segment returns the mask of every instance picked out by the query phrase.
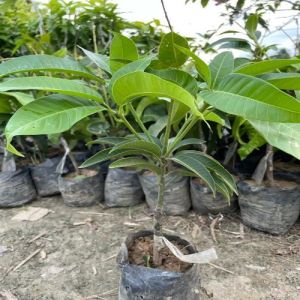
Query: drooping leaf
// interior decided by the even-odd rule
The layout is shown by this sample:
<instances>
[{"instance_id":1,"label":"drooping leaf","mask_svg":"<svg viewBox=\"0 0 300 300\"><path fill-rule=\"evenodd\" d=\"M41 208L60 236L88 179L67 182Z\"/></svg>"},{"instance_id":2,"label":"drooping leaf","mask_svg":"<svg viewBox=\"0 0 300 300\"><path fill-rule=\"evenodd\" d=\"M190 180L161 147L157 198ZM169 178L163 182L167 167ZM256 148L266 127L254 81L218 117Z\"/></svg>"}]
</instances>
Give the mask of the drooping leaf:
<instances>
[{"instance_id":1,"label":"drooping leaf","mask_svg":"<svg viewBox=\"0 0 300 300\"><path fill-rule=\"evenodd\" d=\"M114 33L114 37L112 40L110 47L110 69L113 74L115 72L122 67L127 63L131 62L138 59L138 52L135 43L130 39L118 33Z\"/></svg>"},{"instance_id":2,"label":"drooping leaf","mask_svg":"<svg viewBox=\"0 0 300 300\"><path fill-rule=\"evenodd\" d=\"M227 186L237 194L238 193L234 178L233 177L218 161L204 153L198 151L192 150L184 150L186 151L182 151L175 155L183 155L188 156L197 160L203 164L206 168L215 173L225 182Z\"/></svg>"},{"instance_id":3,"label":"drooping leaf","mask_svg":"<svg viewBox=\"0 0 300 300\"><path fill-rule=\"evenodd\" d=\"M160 61L167 67L179 67L184 64L188 57L188 56L176 48L176 45L189 49L189 46L187 40L183 37L173 32L172 32L165 34L162 39L159 47L159 51L158 56Z\"/></svg>"},{"instance_id":4,"label":"drooping leaf","mask_svg":"<svg viewBox=\"0 0 300 300\"><path fill-rule=\"evenodd\" d=\"M77 122L85 117L105 109L101 106L89 101L72 97L51 95L51 96L36 100L22 107L17 111L14 114L6 126L5 130L5 134L7 141L8 148L10 151L14 148L9 144L14 136L23 135L32 135L51 134L63 132L69 129ZM13 151L14 154L21 155L17 151Z\"/></svg>"},{"instance_id":5,"label":"drooping leaf","mask_svg":"<svg viewBox=\"0 0 300 300\"><path fill-rule=\"evenodd\" d=\"M157 166L150 162L144 159L136 157L131 157L127 158L123 158L116 161L110 164L109 168L118 168L129 167L133 167L137 169L146 169L151 171L158 175L162 172L161 171Z\"/></svg>"},{"instance_id":6,"label":"drooping leaf","mask_svg":"<svg viewBox=\"0 0 300 300\"><path fill-rule=\"evenodd\" d=\"M212 61L209 65L210 71L211 69L211 74L212 80L211 87L214 88L218 87L218 85L226 75L230 74L233 70L234 66L234 61L233 56L231 52L224 52L219 54L212 60Z\"/></svg>"},{"instance_id":7,"label":"drooping leaf","mask_svg":"<svg viewBox=\"0 0 300 300\"><path fill-rule=\"evenodd\" d=\"M195 98L188 92L184 89L173 83L152 74L142 72L138 71L125 75L117 80L112 87L112 94L115 101L118 105L123 105L128 102L129 102L138 97L145 96L165 97L172 99L181 103L188 107L196 115L201 116L201 113L199 112L195 103Z\"/></svg>"},{"instance_id":8,"label":"drooping leaf","mask_svg":"<svg viewBox=\"0 0 300 300\"><path fill-rule=\"evenodd\" d=\"M10 79L6 81L0 83L0 92L12 91L17 90L38 90L49 91L58 93L90 99L95 100L99 102L103 102L101 95L98 92L84 84L77 81L66 79L52 77L40 76L33 77L21 77Z\"/></svg>"},{"instance_id":9,"label":"drooping leaf","mask_svg":"<svg viewBox=\"0 0 300 300\"><path fill-rule=\"evenodd\" d=\"M108 74L112 74L111 73L109 62L109 57L105 55L92 52L81 47L79 47L91 61L97 65L100 69L108 73Z\"/></svg>"},{"instance_id":10,"label":"drooping leaf","mask_svg":"<svg viewBox=\"0 0 300 300\"><path fill-rule=\"evenodd\" d=\"M8 76L12 74L28 72L38 72L42 71L53 72L61 72L76 75L95 80L99 80L99 78L92 73L87 69L79 63L69 58L60 58L55 56L47 55L28 55L11 59L4 62L0 64L0 77Z\"/></svg>"},{"instance_id":11,"label":"drooping leaf","mask_svg":"<svg viewBox=\"0 0 300 300\"><path fill-rule=\"evenodd\" d=\"M225 112L247 118L256 120L287 123L296 123L300 122L300 103L294 98L288 95L272 85L265 81L251 76L239 74L231 74L222 80L217 91L204 91L200 93L201 97L208 103L218 109Z\"/></svg>"},{"instance_id":12,"label":"drooping leaf","mask_svg":"<svg viewBox=\"0 0 300 300\"><path fill-rule=\"evenodd\" d=\"M209 187L212 191L215 197L216 190L216 187L215 182L212 176L209 171L202 162L201 162L196 158L198 157L192 157L188 154L181 152L180 152L170 159L173 161L184 167L190 171L192 171L195 175L196 176L200 177Z\"/></svg>"},{"instance_id":13,"label":"drooping leaf","mask_svg":"<svg viewBox=\"0 0 300 300\"><path fill-rule=\"evenodd\" d=\"M267 74L263 74L263 75L259 77L261 78L281 89L288 90L300 90L300 73L269 73Z\"/></svg>"},{"instance_id":14,"label":"drooping leaf","mask_svg":"<svg viewBox=\"0 0 300 300\"><path fill-rule=\"evenodd\" d=\"M186 48L175 45L177 46L175 47L188 56L189 56L194 60L195 66L198 72L202 79L206 81L209 87L211 84L211 74L210 69L206 63L195 54L193 52Z\"/></svg>"},{"instance_id":15,"label":"drooping leaf","mask_svg":"<svg viewBox=\"0 0 300 300\"><path fill-rule=\"evenodd\" d=\"M300 59L269 59L271 60L266 60L258 62L254 62L247 64L241 66L235 69L234 72L239 73L250 75L257 75L273 71L273 70L278 69L300 63Z\"/></svg>"},{"instance_id":16,"label":"drooping leaf","mask_svg":"<svg viewBox=\"0 0 300 300\"><path fill-rule=\"evenodd\" d=\"M252 126L265 138L268 143L277 148L299 159L300 159L300 124L290 123L282 123L266 122L253 120L249 120Z\"/></svg>"}]
</instances>

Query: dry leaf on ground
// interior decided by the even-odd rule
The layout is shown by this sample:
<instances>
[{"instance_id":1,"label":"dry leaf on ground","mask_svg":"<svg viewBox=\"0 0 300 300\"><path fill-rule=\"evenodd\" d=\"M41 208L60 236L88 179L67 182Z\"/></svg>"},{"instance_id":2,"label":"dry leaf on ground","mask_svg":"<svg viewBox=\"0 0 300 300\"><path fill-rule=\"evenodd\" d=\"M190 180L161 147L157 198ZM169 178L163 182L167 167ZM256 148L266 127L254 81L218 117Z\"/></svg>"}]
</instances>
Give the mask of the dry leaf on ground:
<instances>
[{"instance_id":1,"label":"dry leaf on ground","mask_svg":"<svg viewBox=\"0 0 300 300\"><path fill-rule=\"evenodd\" d=\"M11 220L16 221L36 221L44 217L51 211L46 208L36 207L28 207L28 208L20 212L11 219Z\"/></svg>"}]
</instances>

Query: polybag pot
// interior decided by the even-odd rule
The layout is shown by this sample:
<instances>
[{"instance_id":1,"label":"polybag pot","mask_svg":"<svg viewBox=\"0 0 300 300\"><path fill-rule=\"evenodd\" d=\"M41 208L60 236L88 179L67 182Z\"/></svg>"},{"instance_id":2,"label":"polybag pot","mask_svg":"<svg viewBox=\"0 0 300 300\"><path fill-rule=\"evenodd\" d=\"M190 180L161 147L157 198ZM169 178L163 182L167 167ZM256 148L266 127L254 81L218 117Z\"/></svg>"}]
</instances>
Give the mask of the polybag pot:
<instances>
[{"instance_id":1,"label":"polybag pot","mask_svg":"<svg viewBox=\"0 0 300 300\"><path fill-rule=\"evenodd\" d=\"M36 198L36 191L31 178L29 170L25 168L17 171L6 171L0 173L0 207L13 207L22 205L31 201Z\"/></svg>"},{"instance_id":2,"label":"polybag pot","mask_svg":"<svg viewBox=\"0 0 300 300\"><path fill-rule=\"evenodd\" d=\"M60 174L56 172L56 169L61 159L62 158L56 157L57 158L47 159L42 163L38 165L30 167L32 177L39 196L50 196L55 195L60 193L58 185L58 179L60 175Z\"/></svg>"},{"instance_id":3,"label":"polybag pot","mask_svg":"<svg viewBox=\"0 0 300 300\"><path fill-rule=\"evenodd\" d=\"M189 181L188 177L184 177L177 174L173 174L171 175L167 175L165 181L164 206L164 212L168 215L185 215L191 207L191 201L189 191ZM157 176L150 173L145 173L139 176L140 181L144 192L146 201L151 210L154 210L156 206L158 195L158 185Z\"/></svg>"},{"instance_id":4,"label":"polybag pot","mask_svg":"<svg viewBox=\"0 0 300 300\"><path fill-rule=\"evenodd\" d=\"M65 205L70 206L81 207L95 205L103 201L104 197L104 183L102 175L99 171L93 170L82 170L80 175L74 177L66 176L60 176L58 181L59 183L59 189L62 195Z\"/></svg>"},{"instance_id":5,"label":"polybag pot","mask_svg":"<svg viewBox=\"0 0 300 300\"><path fill-rule=\"evenodd\" d=\"M177 300L200 300L200 267L196 264L192 264L190 268L184 273L166 271L161 269L148 268L143 266L133 265L129 263L128 254L128 250L132 245L136 238L148 236L154 233L150 231L138 231L140 232L130 234L122 245L119 253L117 259L118 264L121 270L121 276L119 288L119 300L133 300L137 299L150 300L164 300L168 299ZM190 253L195 253L196 249L188 242L179 238L180 237L166 235L166 238L170 241L180 241L180 244L184 244Z\"/></svg>"},{"instance_id":6,"label":"polybag pot","mask_svg":"<svg viewBox=\"0 0 300 300\"><path fill-rule=\"evenodd\" d=\"M300 187L295 184L289 184L286 186L276 186L272 187L260 186L255 185L253 181L242 181L238 183L239 195L239 203L241 211L241 216L244 224L255 229L277 235L284 234L294 225L298 218L300 213Z\"/></svg>"},{"instance_id":7,"label":"polybag pot","mask_svg":"<svg viewBox=\"0 0 300 300\"><path fill-rule=\"evenodd\" d=\"M144 194L138 178L137 172L133 170L128 170L121 168L114 169L108 169L108 173L105 182L105 204L110 207L124 207L133 206L143 202L144 198Z\"/></svg>"},{"instance_id":8,"label":"polybag pot","mask_svg":"<svg viewBox=\"0 0 300 300\"><path fill-rule=\"evenodd\" d=\"M216 193L215 199L211 190L207 186L203 184L197 179L190 179L190 190L192 205L193 210L197 213L202 214L209 214L228 213L237 210L238 206L237 198L234 194L229 202L221 193Z\"/></svg>"}]
</instances>

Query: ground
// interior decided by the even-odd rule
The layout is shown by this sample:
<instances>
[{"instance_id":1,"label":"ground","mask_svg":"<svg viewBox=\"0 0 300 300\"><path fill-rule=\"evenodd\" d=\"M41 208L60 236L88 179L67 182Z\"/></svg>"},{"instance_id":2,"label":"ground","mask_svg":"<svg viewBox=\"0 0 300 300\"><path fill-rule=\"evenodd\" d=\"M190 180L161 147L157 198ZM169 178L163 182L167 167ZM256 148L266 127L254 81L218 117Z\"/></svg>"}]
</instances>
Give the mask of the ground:
<instances>
[{"instance_id":1,"label":"ground","mask_svg":"<svg viewBox=\"0 0 300 300\"><path fill-rule=\"evenodd\" d=\"M26 206L44 207L50 209L51 213L37 221L15 221L10 219L26 207L0 210L0 299L37 300L74 300L103 299L112 300L117 299L119 272L115 260L120 244L128 232L151 227L152 222L144 204L130 209L126 208L105 209L101 206L86 208L71 208L64 205L60 196L35 201ZM210 228L211 220L204 216L198 216L191 212L188 217L167 217L165 223L166 233L177 233L182 237L194 243L200 251L214 246L220 258L211 265L202 265L202 299L240 300L245 299L279 299L295 300L300 299L300 223L296 224L285 237L276 237L240 226L239 214L226 216L212 232ZM12 270L33 253L38 253L16 269ZM10 297L3 297L5 291Z\"/></svg>"}]
</instances>

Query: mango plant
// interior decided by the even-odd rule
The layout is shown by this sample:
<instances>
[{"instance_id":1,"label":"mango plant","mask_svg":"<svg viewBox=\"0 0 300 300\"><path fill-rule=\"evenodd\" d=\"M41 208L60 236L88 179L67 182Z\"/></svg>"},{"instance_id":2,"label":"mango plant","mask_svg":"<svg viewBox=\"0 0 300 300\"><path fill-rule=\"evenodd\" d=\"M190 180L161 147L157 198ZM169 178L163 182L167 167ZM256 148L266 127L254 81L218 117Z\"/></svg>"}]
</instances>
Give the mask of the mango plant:
<instances>
[{"instance_id":1,"label":"mango plant","mask_svg":"<svg viewBox=\"0 0 300 300\"><path fill-rule=\"evenodd\" d=\"M300 104L296 99L280 90L270 83L249 73L249 69L257 73L261 66L251 64L235 69L233 55L229 52L219 54L209 66L190 49L186 39L171 31L162 38L158 53L140 57L133 41L117 33L110 46L110 55L109 60L90 52L85 53L105 73L111 74L108 86L108 91L111 101L101 95L95 86L103 87L103 79L95 75L92 70L73 60L41 55L20 57L0 64L0 76L7 77L13 74L31 72L23 77L7 78L0 83L0 92L35 90L49 91L50 95L33 101L17 110L8 123L5 130L8 150L18 155L22 155L12 144L14 136L58 133L68 130L77 122L87 116L106 110L117 120L123 122L130 132L129 136L100 138L96 142L112 145L88 159L81 167L86 167L108 160L115 160L111 163L110 168L130 167L149 170L157 175L159 191L154 219L154 246L153 261L156 266L159 262L159 251L162 246L162 218L163 214L165 182L166 175L172 172L180 172L188 176L200 177L214 193L221 192L228 200L237 190L233 177L214 159L202 152L194 150L182 150L182 147L202 143L199 139L185 137L196 123L201 122L206 125L209 119L218 120L218 115L214 113L215 109L250 120L265 122L296 124L300 122ZM167 118L162 131L156 136L152 135L143 122L137 108L144 96L166 102ZM195 78L180 69L189 57L194 61L198 75L202 82L201 89L195 82ZM272 69L281 62L266 61L264 69ZM72 74L74 79L61 78L58 74ZM280 63L287 65L300 60L288 60ZM128 122L128 111L135 121ZM173 130L174 126L181 128L177 131ZM48 76L39 76L43 71Z\"/></svg>"}]
</instances>

